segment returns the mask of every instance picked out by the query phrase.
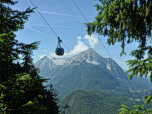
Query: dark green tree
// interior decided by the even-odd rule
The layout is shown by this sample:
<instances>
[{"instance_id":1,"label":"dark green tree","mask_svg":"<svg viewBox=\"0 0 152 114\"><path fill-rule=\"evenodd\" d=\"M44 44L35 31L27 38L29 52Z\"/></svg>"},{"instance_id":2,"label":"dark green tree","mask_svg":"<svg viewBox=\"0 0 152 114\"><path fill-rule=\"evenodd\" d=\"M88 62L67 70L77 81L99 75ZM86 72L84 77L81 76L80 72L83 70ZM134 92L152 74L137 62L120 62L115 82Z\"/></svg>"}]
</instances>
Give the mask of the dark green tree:
<instances>
[{"instance_id":1,"label":"dark green tree","mask_svg":"<svg viewBox=\"0 0 152 114\"><path fill-rule=\"evenodd\" d=\"M37 95L39 96L38 99L39 103L35 105L41 106L39 107L41 108L42 106L46 108L44 108L43 113L50 114L55 114L64 113L63 109L59 110L59 107L61 107L57 105L58 103L59 98L55 98L57 97L57 93L56 92L53 88L53 86L54 85L50 84L50 91L49 89L48 91L44 88L48 86L42 86L41 84L41 89L37 90L34 90L35 88L35 86L33 86L34 88L30 87L30 88L29 87L27 92L26 90L28 89L25 89L24 93L26 98L27 95L29 97L25 99L27 100L26 101L32 100L35 97L32 97L33 93L36 94L33 96ZM27 53L23 59L25 62L22 63L23 69L28 75L29 73L31 78L35 78L36 75L38 75L37 72L38 69L35 68L34 64L32 64L33 59L31 57L32 53L29 54ZM33 50L27 49L27 52L30 52ZM66 106L62 108L67 109L66 107L68 106ZM41 114L42 112L37 112ZM30 89L30 91L28 90ZM27 85L26 86L27 88Z\"/></svg>"},{"instance_id":2,"label":"dark green tree","mask_svg":"<svg viewBox=\"0 0 152 114\"><path fill-rule=\"evenodd\" d=\"M1 8L0 13L1 13L0 20L0 25L1 23L0 30L0 112L3 114L17 114L21 113L25 114L30 113L34 114L36 113L40 113L40 114L47 110L49 105L53 104L54 105L52 113L57 114L60 112L58 107L54 99L51 100L53 101L48 103L50 104L43 104L41 98L40 100L40 95L46 95L49 93L46 93L44 89L45 87L42 86L42 83L46 81L46 79L40 79L40 76L38 75L39 69L35 68L33 62L32 64L31 51L36 49L38 48L37 46L38 42L36 42L29 44L18 43L18 42L19 41L15 40L16 35L12 32L18 31L20 29L24 29L24 25L25 21L23 20L28 20L29 15L25 15L28 13L32 13L35 8L31 9L30 8L30 7L23 12L18 11L14 11L7 6L7 8L5 5L1 4ZM0 2L2 3L14 5L17 3L17 2L18 1L14 2L11 0L4 0ZM19 59L19 54L23 55L24 57L22 64L18 62L14 63ZM48 96L46 99L44 96L43 100L47 101L52 96ZM55 107L55 112L54 110Z\"/></svg>"},{"instance_id":3,"label":"dark green tree","mask_svg":"<svg viewBox=\"0 0 152 114\"><path fill-rule=\"evenodd\" d=\"M59 111L59 107L60 107L58 104L59 98L57 94L58 94L55 89L54 89L52 84L50 84L50 90L45 89L43 93L45 94L40 95L41 99L40 98L41 106L43 104L46 108L47 109L43 111L43 113L48 114L57 114L62 113L60 114L65 114L65 110L69 108L70 107L66 104L63 108L63 105L62 107Z\"/></svg>"},{"instance_id":4,"label":"dark green tree","mask_svg":"<svg viewBox=\"0 0 152 114\"><path fill-rule=\"evenodd\" d=\"M104 0L99 0L103 6L98 4L95 5L96 9L98 13L93 22L85 23L87 30L88 34L90 35L94 32L98 33L100 35L108 35L110 39L106 40L109 45L113 45L117 42L122 42L122 51L120 54L121 57L123 54L127 55L124 51L126 36L128 36L127 44L133 42L133 38L135 41L139 41L139 46L137 47L138 49L132 51L130 55L137 57L135 58L137 59L125 61L133 68L131 68L127 71L124 73L132 72L132 74L127 76L131 79L135 75L136 77L139 72L142 79L143 74L146 74L146 79L148 73L151 73L150 78L151 83L152 81L152 47L146 45L147 40L146 35L151 36L151 29L152 7L151 0L140 0L112 0L108 1ZM152 112L152 110L143 108L145 107L144 106L143 104L141 108L139 105L133 106L137 109L133 111L126 106L122 105L122 109L121 109L117 111L121 111L121 114L136 113L141 114L139 113ZM145 105L149 104L152 99L152 94L150 95L145 97ZM148 58L144 59L145 51L148 51ZM140 7L138 7L137 2L138 1L140 2ZM110 26L110 30L107 29L108 24ZM106 25L106 27L104 31L103 30ZM145 60L140 60L143 59Z\"/></svg>"}]
</instances>

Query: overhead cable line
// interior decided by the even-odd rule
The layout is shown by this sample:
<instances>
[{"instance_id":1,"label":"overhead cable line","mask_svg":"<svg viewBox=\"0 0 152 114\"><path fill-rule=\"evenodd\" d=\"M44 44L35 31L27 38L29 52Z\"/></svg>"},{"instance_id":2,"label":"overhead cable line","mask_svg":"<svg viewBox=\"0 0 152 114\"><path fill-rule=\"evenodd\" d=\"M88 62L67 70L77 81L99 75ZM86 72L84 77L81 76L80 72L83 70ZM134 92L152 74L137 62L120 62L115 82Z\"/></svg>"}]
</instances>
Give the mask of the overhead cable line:
<instances>
[{"instance_id":1,"label":"overhead cable line","mask_svg":"<svg viewBox=\"0 0 152 114\"><path fill-rule=\"evenodd\" d=\"M74 2L77 7L87 22L89 22L87 20L81 11L78 7L75 2ZM129 90L122 84L124 88L128 91L128 93L132 96ZM108 51L103 44L100 39L99 39L102 44L107 51L111 57L112 57ZM115 79L115 77L113 75L112 77ZM72 12L70 8L68 7L70 10ZM82 65L84 68L86 68L84 66ZM99 83L97 84L101 87L99 84ZM88 70L87 72L89 73ZM94 80L97 82L95 79ZM129 84L131 85L130 82ZM72 0L72 1L73 1L74 0ZM66 2L65 1L65 3L66 3ZM67 6L68 6L68 5L67 4ZM73 15L74 15L74 14L73 13ZM85 30L85 32L86 32L86 31ZM72 55L73 55L73 54L72 53ZM87 69L85 69L85 70L86 70ZM125 78L126 80L126 77ZM127 81L128 81L128 80L127 79ZM133 87L132 86L132 88L133 88ZM133 102L134 102L134 101L133 100Z\"/></svg>"},{"instance_id":2,"label":"overhead cable line","mask_svg":"<svg viewBox=\"0 0 152 114\"><path fill-rule=\"evenodd\" d=\"M100 39L99 40L102 44L111 57L112 57L106 48L103 44Z\"/></svg>"},{"instance_id":3,"label":"overhead cable line","mask_svg":"<svg viewBox=\"0 0 152 114\"><path fill-rule=\"evenodd\" d=\"M63 0L63 1L61 0L63 4L66 3L65 4L68 8L68 9L73 17L74 17L80 26L85 30L76 17L66 2L66 1ZM64 3L63 2L64 1Z\"/></svg>"},{"instance_id":4,"label":"overhead cable line","mask_svg":"<svg viewBox=\"0 0 152 114\"><path fill-rule=\"evenodd\" d=\"M77 5L74 0L72 0L82 15L87 22L88 22L84 15L83 14L80 9ZM112 57L108 51L103 44L102 44L107 51L111 57ZM101 43L102 43L100 39L99 39ZM86 32L86 31L85 30L85 32Z\"/></svg>"},{"instance_id":5,"label":"overhead cable line","mask_svg":"<svg viewBox=\"0 0 152 114\"><path fill-rule=\"evenodd\" d=\"M79 61L80 65L82 65L84 69L85 70L87 71L89 75L93 78L95 82L97 82L100 87L101 88L105 91L103 92L106 92L104 88L101 86L100 85L93 77L83 65L84 64L80 64L82 63ZM65 1L65 4L62 2L65 7L67 6L68 6L67 3ZM80 23L77 18L76 19L77 21L81 26L83 28L81 24ZM70 50L65 46L67 45L64 45L64 43L62 44L69 50L70 53ZM72 10L68 7L69 9L70 10L67 10L72 12ZM74 16L73 12L71 15L73 15L73 17L75 17L77 16ZM73 55L72 52L71 54ZM110 95L109 96L111 99ZM114 104L109 104L112 105ZM66 4L66 6L64 5ZM61 0L61 1L62 1L63 0ZM69 12L69 13L70 13L71 12ZM85 32L86 32L86 31L85 30ZM114 101L114 103L115 103L115 102ZM119 104L120 104L120 103L119 102Z\"/></svg>"},{"instance_id":6,"label":"overhead cable line","mask_svg":"<svg viewBox=\"0 0 152 114\"><path fill-rule=\"evenodd\" d=\"M76 4L75 2L74 2L77 7L87 22L89 22L87 20L79 8ZM102 44L107 51L111 57L112 57L108 51L103 44L100 39L99 39ZM127 88L123 85L126 90L128 90L129 94L132 96ZM115 77L113 75L112 77L115 79ZM96 81L95 78L94 80ZM69 7L68 6L68 8L69 8ZM70 8L70 10L71 10L71 9ZM86 31L85 30L85 32L86 32ZM99 84L98 83L98 85L99 85Z\"/></svg>"},{"instance_id":7,"label":"overhead cable line","mask_svg":"<svg viewBox=\"0 0 152 114\"><path fill-rule=\"evenodd\" d=\"M83 67L90 75L98 84L98 85L102 88L99 84L93 77L85 68L80 62L79 60L79 62ZM40 13L39 11L39 13L43 18L46 22L48 25L49 25L42 15ZM57 35L50 26L49 26L53 32L54 32L57 37L59 37ZM70 51L65 45L64 46ZM31 2L33 5L35 7L33 3ZM106 92L104 89L104 88L102 89ZM111 98L110 95L109 97ZM121 105L120 102L119 104ZM31 1L32 0L30 0L30 1ZM63 44L64 44L64 43L63 42ZM73 55L73 54L72 53L72 55ZM113 100L113 99L112 98L112 100Z\"/></svg>"},{"instance_id":8,"label":"overhead cable line","mask_svg":"<svg viewBox=\"0 0 152 114\"><path fill-rule=\"evenodd\" d=\"M83 16L88 23L88 21L87 20L79 8L74 1L75 0L72 0L76 6ZM131 84L126 78L124 75L123 75L128 82L134 90L135 92L135 90ZM136 92L139 98L140 98L139 94ZM142 99L141 99L142 101L144 100ZM102 45L104 46L103 43ZM107 50L105 47L104 48ZM109 53L108 50L107 52ZM112 57L110 54L109 55ZM100 41L101 43L101 40ZM128 89L127 88L127 90L128 90ZM142 97L141 96L141 98L142 98Z\"/></svg>"},{"instance_id":9,"label":"overhead cable line","mask_svg":"<svg viewBox=\"0 0 152 114\"><path fill-rule=\"evenodd\" d=\"M45 19L37 9L36 9L38 12L48 25L57 37L58 37L56 33L55 32L47 22ZM32 4L35 8L35 5L31 2L33 1L29 0Z\"/></svg>"},{"instance_id":10,"label":"overhead cable line","mask_svg":"<svg viewBox=\"0 0 152 114\"><path fill-rule=\"evenodd\" d=\"M79 10L80 12L87 22L89 22L87 20L81 11L77 5L74 0L72 0L76 6Z\"/></svg>"},{"instance_id":11,"label":"overhead cable line","mask_svg":"<svg viewBox=\"0 0 152 114\"><path fill-rule=\"evenodd\" d=\"M83 67L89 74L94 80L97 84L98 83L98 84L100 87L101 88L106 92L104 88L101 86L100 85L88 71L83 65L84 64L81 64L80 60L79 62ZM111 98L109 94L107 94L110 98ZM68 7L70 10L72 12L70 8ZM71 51L67 48L69 51L69 52ZM120 102L119 103L121 106ZM113 78L115 78L114 76ZM62 1L63 0L61 0L61 1ZM66 2L65 1L65 3L66 3ZM67 4L67 6L68 6L68 5ZM74 14L73 13L73 15L74 15ZM86 31L85 30L85 32L86 32ZM72 53L72 55L73 55L73 54ZM113 100L113 99L112 98L112 100Z\"/></svg>"},{"instance_id":12,"label":"overhead cable line","mask_svg":"<svg viewBox=\"0 0 152 114\"><path fill-rule=\"evenodd\" d=\"M37 10L42 17L51 29L58 38L58 36L57 35L49 25L47 22L38 10ZM98 84L101 88L102 88L99 84L91 75L80 62L79 60L79 62L90 75ZM34 4L31 2L31 0L29 1L32 3L35 8ZM65 45L64 46L70 51ZM104 89L104 88L102 89L106 92ZM109 97L111 98L110 95ZM63 44L64 44L64 43L63 42ZM72 55L73 55L73 54L72 53ZM120 104L120 103L119 102L119 104Z\"/></svg>"}]
</instances>

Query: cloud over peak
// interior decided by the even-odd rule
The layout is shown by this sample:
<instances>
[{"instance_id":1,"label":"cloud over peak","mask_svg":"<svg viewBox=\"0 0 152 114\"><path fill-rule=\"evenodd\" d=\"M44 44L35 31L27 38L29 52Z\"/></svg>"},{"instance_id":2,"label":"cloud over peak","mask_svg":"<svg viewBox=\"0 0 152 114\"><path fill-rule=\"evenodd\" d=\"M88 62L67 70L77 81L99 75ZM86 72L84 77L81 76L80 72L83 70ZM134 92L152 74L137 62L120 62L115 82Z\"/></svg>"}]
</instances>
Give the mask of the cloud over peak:
<instances>
[{"instance_id":1,"label":"cloud over peak","mask_svg":"<svg viewBox=\"0 0 152 114\"><path fill-rule=\"evenodd\" d=\"M74 46L72 50L71 49L69 53L66 52L65 51L63 56L58 56L54 53L56 52L50 52L49 54L49 58L55 58L53 57L58 58L63 58L69 56L76 55L80 53L89 49L89 48L93 48L93 49L99 44L98 40L98 36L97 35L93 35L89 36L90 35L86 35L82 38L84 39L81 38L83 37L79 36L78 35L76 45ZM42 58L47 55L43 54L38 56L41 58ZM83 39L85 41L82 41ZM46 52L45 50L44 52Z\"/></svg>"},{"instance_id":2,"label":"cloud over peak","mask_svg":"<svg viewBox=\"0 0 152 114\"><path fill-rule=\"evenodd\" d=\"M88 40L89 44L91 47L91 48L95 48L95 46L99 44L98 39L98 35L91 35L91 37L88 35L84 35L86 36L82 39L84 39Z\"/></svg>"}]
</instances>

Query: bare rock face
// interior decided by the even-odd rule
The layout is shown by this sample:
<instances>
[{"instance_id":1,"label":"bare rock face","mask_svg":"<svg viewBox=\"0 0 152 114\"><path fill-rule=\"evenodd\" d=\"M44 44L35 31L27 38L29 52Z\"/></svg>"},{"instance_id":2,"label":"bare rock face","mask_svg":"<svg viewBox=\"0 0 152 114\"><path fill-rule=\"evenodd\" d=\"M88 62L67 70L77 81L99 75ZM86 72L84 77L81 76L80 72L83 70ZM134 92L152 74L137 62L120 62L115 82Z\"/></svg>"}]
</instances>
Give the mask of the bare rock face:
<instances>
[{"instance_id":1,"label":"bare rock face","mask_svg":"<svg viewBox=\"0 0 152 114\"><path fill-rule=\"evenodd\" d=\"M91 48L87 50L83 52L82 52L79 54L73 57L69 58L67 62L64 63L64 67L66 67L70 65L71 66L81 65L79 64L82 62L86 62L90 64L96 65L100 65L101 66L105 69L106 69L106 66L103 62L103 57L102 57L92 48Z\"/></svg>"},{"instance_id":2,"label":"bare rock face","mask_svg":"<svg viewBox=\"0 0 152 114\"><path fill-rule=\"evenodd\" d=\"M97 53L93 48L91 48L73 57L69 58L67 62L65 62L63 66L64 68L70 65L71 67L73 66L80 65L81 62L84 61L91 64L96 65L98 65L104 69L111 71L114 75L118 78L124 79L126 76L125 77L123 69L115 62L115 61L110 58L104 58Z\"/></svg>"},{"instance_id":3,"label":"bare rock face","mask_svg":"<svg viewBox=\"0 0 152 114\"><path fill-rule=\"evenodd\" d=\"M38 61L37 61L35 65L38 69L39 66L40 71L41 71L39 75L41 76L45 76L48 72L54 68L56 68L57 65L50 59L46 56L44 57Z\"/></svg>"},{"instance_id":4,"label":"bare rock face","mask_svg":"<svg viewBox=\"0 0 152 114\"><path fill-rule=\"evenodd\" d=\"M37 62L36 62L35 66L40 68L41 71L40 76L45 76L47 73L52 72L50 77L57 77L55 75L57 75L58 73L53 73L53 69L55 68L59 68L60 70L60 71L65 69L70 66L70 68L75 67L73 66L81 65L81 62L84 62L95 65L98 65L104 69L107 70L111 71L116 77L117 78L123 79L127 76L124 75L124 71L123 70L115 61L110 58L104 58L97 53L93 48L91 48L87 50L83 52L82 52L79 54L70 58L49 58L46 56L41 59ZM54 75L52 74L56 74Z\"/></svg>"},{"instance_id":5,"label":"bare rock face","mask_svg":"<svg viewBox=\"0 0 152 114\"><path fill-rule=\"evenodd\" d=\"M73 92L77 90L82 90L89 91L97 89L95 90L100 90L99 86L90 77L88 73L89 72L99 84L100 85L105 88L109 90L113 90L117 87L122 88L120 87L124 88L123 84L125 83L128 90L132 87L131 86L128 82L126 83L127 79L128 81L127 75L124 71L115 61L110 58L103 58L101 54L100 56L94 49L90 48L91 49L82 52L70 58L52 58L44 57L37 62L36 65L40 68L41 72L41 76L46 79L49 78L51 79L43 83L44 87L48 85L53 84L54 88L59 92L59 97L60 95L62 99L68 95ZM131 82L131 83L136 85L136 88L140 88L142 87L150 89L151 88L148 88L151 83L149 82L145 79L145 81L140 80L140 78L135 80L137 81ZM76 96L72 96L70 102L69 100L70 105L75 106L72 104L76 103L74 99L76 98ZM141 87L141 83L143 83L143 84ZM83 65L85 68L84 70Z\"/></svg>"}]
</instances>

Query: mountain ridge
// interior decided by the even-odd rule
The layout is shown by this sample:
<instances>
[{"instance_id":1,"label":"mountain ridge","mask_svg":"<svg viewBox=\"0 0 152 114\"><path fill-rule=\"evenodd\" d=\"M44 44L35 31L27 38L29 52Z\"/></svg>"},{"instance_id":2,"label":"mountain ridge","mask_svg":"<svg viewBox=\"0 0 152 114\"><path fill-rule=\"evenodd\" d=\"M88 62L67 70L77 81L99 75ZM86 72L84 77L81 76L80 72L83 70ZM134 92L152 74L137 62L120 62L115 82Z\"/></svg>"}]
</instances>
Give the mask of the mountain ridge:
<instances>
[{"instance_id":1,"label":"mountain ridge","mask_svg":"<svg viewBox=\"0 0 152 114\"><path fill-rule=\"evenodd\" d=\"M84 106L81 111L79 110L82 107L78 105L85 104L86 101L88 103L88 107L92 107L94 103L98 105L98 102L94 102L90 105L91 101L90 98L93 100L91 96L95 96L100 99L100 94L96 95L90 94L84 91L97 91L104 92L103 90L111 92L112 96L113 97L115 96L112 93L117 93L117 95L122 97L126 97L131 104L132 100L129 99L133 99L133 100L137 99L142 100L135 96L136 92L135 91L140 92L138 93L143 95L147 90L146 94L150 94L148 90L151 90L150 85L150 84L147 79L143 80L139 78L134 78L130 81L127 76L124 71L115 61L110 58L104 58L97 53L96 53L94 49L90 49L83 52L68 59L67 58L67 62L64 62L63 65L56 65L56 67L48 71L45 76L41 76L44 78L52 78L47 82L43 83L43 86L46 86L52 84L53 86L56 90L61 99L62 103L65 103L65 101L72 105L72 110L69 110L69 114L73 114L78 112L81 113L86 111ZM98 106L101 106L107 102L109 102L106 104L109 104L110 100L108 100L103 103L102 103ZM78 96L82 101L84 100L85 102L81 102L77 100ZM82 93L84 95L83 97L79 97ZM101 97L101 99L103 99L107 96L105 93L105 97ZM74 92L78 90L82 90L83 91ZM121 98L117 97L117 99L121 100ZM94 110L95 112L99 112L100 111ZM82 98L87 97L86 100ZM88 112L85 113L87 113L90 111L87 107ZM75 110L74 113L70 111ZM109 107L109 108L108 112L111 108L112 107ZM132 88L131 84L132 86L133 84L134 88ZM76 95L77 93L77 98L75 97ZM129 81L131 82L129 84L128 81ZM48 88L45 89L49 89L49 86ZM40 59L43 60L45 59ZM43 68L42 71L43 73ZM123 99L122 102L123 104ZM103 109L104 111L104 106Z\"/></svg>"},{"instance_id":2,"label":"mountain ridge","mask_svg":"<svg viewBox=\"0 0 152 114\"><path fill-rule=\"evenodd\" d=\"M51 73L52 69L56 68L60 68L61 70L69 66L74 66L81 65L81 62L84 61L90 64L97 65L98 65L105 69L105 70L109 70L110 71L119 78L127 79L125 78L127 78L125 74L125 70L122 69L115 61L110 58L104 58L97 53L93 48L91 48L78 54L70 58L64 57L66 58L54 58L48 57L46 56L41 59L40 60L36 62L35 66L40 68L41 71L40 76L42 76L42 74L45 78L46 76L44 75L47 75L50 71ZM46 57L48 61L46 62L50 62L49 65L47 63L46 65L42 64L40 65L45 58L46 60ZM44 72L43 69L46 69ZM54 61L58 61L58 63L56 62Z\"/></svg>"}]
</instances>

